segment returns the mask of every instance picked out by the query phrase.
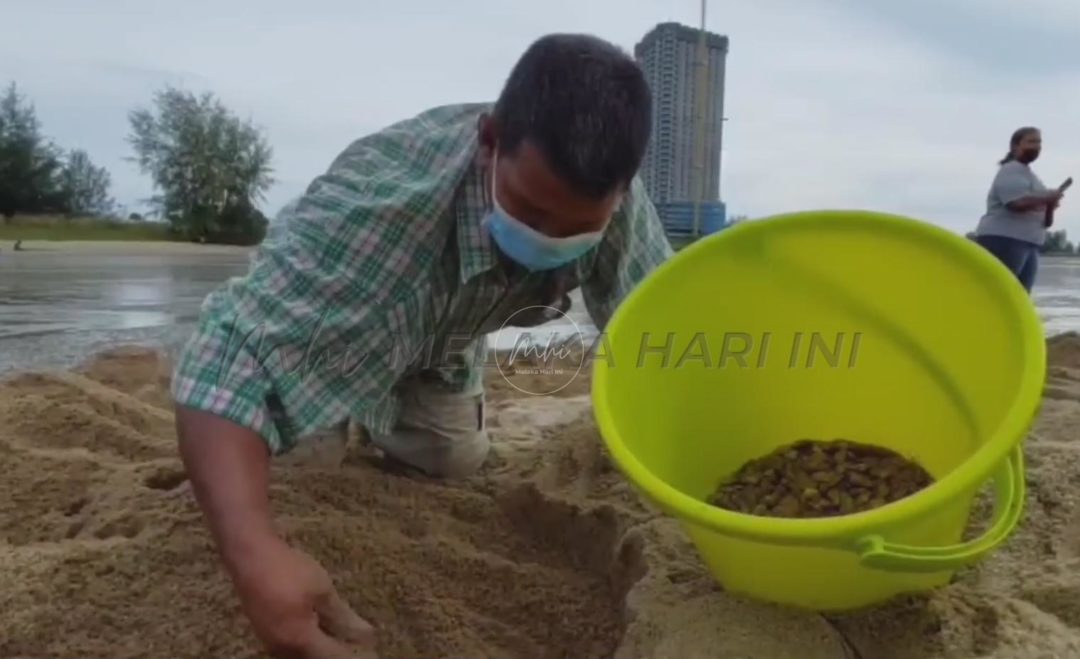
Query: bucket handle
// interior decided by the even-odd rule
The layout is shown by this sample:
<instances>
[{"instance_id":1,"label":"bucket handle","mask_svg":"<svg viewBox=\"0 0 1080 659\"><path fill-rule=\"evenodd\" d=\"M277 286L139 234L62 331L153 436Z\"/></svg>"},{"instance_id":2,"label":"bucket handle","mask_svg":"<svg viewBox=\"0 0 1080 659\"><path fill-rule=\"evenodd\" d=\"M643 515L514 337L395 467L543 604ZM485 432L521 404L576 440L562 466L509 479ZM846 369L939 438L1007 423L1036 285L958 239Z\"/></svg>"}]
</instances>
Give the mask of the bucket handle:
<instances>
[{"instance_id":1,"label":"bucket handle","mask_svg":"<svg viewBox=\"0 0 1080 659\"><path fill-rule=\"evenodd\" d=\"M922 547L889 543L880 535L866 536L857 541L856 548L860 555L861 564L867 567L898 572L930 573L955 570L976 562L1006 540L1015 529L1022 516L1026 493L1023 447L1018 445L995 476L995 512L993 524L978 538L959 544L936 547Z\"/></svg>"}]
</instances>

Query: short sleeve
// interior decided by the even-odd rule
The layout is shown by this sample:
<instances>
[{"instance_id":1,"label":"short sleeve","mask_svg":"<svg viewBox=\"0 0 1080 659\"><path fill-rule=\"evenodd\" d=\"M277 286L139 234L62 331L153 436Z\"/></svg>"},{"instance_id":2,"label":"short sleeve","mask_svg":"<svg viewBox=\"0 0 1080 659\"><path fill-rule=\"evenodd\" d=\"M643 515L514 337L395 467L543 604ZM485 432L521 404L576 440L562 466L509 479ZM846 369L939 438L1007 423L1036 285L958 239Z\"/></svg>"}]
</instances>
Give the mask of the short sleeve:
<instances>
[{"instance_id":1,"label":"short sleeve","mask_svg":"<svg viewBox=\"0 0 1080 659\"><path fill-rule=\"evenodd\" d=\"M377 403L388 392L405 366L394 338L403 332L405 310L381 289L381 276L357 277L355 266L346 270L357 250L365 251L374 243L383 243L376 221L344 217L349 213L333 204L326 186L286 210L278 240L259 249L246 276L232 280L206 298L197 327L177 361L171 386L175 403L215 414L258 432L274 455L289 451L301 436L328 426ZM339 227L346 222L356 223L348 252L342 252Z\"/></svg>"},{"instance_id":2,"label":"short sleeve","mask_svg":"<svg viewBox=\"0 0 1080 659\"><path fill-rule=\"evenodd\" d=\"M1031 178L1018 163L1010 162L1000 167L993 183L994 194L1003 205L1016 201L1032 193L1033 191Z\"/></svg>"}]
</instances>

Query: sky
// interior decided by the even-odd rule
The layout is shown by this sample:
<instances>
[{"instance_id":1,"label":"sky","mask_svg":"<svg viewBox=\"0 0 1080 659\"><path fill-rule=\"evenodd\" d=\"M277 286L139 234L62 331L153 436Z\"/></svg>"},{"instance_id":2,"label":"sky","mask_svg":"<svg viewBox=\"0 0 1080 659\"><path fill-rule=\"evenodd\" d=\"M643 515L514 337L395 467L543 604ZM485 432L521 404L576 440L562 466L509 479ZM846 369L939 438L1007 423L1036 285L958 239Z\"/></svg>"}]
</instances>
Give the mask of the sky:
<instances>
[{"instance_id":1,"label":"sky","mask_svg":"<svg viewBox=\"0 0 1080 659\"><path fill-rule=\"evenodd\" d=\"M134 211L153 191L151 180L130 163L128 112L151 103L154 92L167 84L216 94L231 110L262 127L274 150L275 184L261 205L270 214L303 190L350 141L438 104L495 100L513 63L534 39L551 32L587 32L608 39L631 53L636 42L658 22L675 21L696 27L701 19L698 0L454 0L191 0L185 2L150 0L0 0L4 25L0 48L0 85L14 80L35 106L46 134L64 148L82 148L112 173L114 197ZM984 209L988 187L1014 128L1033 124L1043 130L1044 151L1033 167L1048 187L1080 173L1080 1L1064 0L710 0L706 28L728 36L721 194L731 214L760 217L783 212L828 208L858 208L907 215L963 232L973 229ZM1080 238L1080 187L1060 208L1056 226Z\"/></svg>"}]
</instances>

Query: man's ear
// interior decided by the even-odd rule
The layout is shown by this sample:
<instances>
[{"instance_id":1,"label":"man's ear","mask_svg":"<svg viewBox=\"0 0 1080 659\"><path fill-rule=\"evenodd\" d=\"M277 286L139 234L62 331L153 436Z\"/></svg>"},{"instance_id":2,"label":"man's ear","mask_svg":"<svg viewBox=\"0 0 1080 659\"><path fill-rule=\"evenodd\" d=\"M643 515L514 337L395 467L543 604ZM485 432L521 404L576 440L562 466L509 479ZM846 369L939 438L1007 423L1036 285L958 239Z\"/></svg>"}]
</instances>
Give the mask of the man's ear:
<instances>
[{"instance_id":1,"label":"man's ear","mask_svg":"<svg viewBox=\"0 0 1080 659\"><path fill-rule=\"evenodd\" d=\"M493 160L497 143L497 132L494 118L489 113L482 113L477 122L479 147L479 153L481 160L484 164L488 164Z\"/></svg>"}]
</instances>

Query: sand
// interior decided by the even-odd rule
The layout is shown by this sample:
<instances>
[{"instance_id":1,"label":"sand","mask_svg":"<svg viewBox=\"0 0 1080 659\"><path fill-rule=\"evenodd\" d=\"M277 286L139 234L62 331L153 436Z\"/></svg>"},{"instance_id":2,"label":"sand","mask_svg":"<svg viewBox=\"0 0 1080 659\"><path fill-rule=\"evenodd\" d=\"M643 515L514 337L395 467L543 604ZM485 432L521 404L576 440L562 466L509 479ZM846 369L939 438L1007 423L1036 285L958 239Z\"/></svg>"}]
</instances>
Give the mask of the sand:
<instances>
[{"instance_id":1,"label":"sand","mask_svg":"<svg viewBox=\"0 0 1080 659\"><path fill-rule=\"evenodd\" d=\"M615 470L601 446L590 415L586 380L550 396L528 396L492 377L489 421L497 449L482 474L464 483L447 484L385 473L356 451L337 461L300 453L276 464L272 497L278 519L291 540L323 562L354 609L378 626L383 659L452 657L668 659L1004 659L1080 657L1080 410L1080 335L1066 335L1050 340L1051 371L1042 412L1027 445L1031 497L1023 527L1004 549L936 593L899 600L860 614L826 617L743 600L720 590L707 574L675 522L647 506ZM18 374L0 385L0 659L231 658L262 657L217 563L176 454L167 387L169 367L162 354L136 347L105 352L70 372Z\"/></svg>"}]
</instances>

